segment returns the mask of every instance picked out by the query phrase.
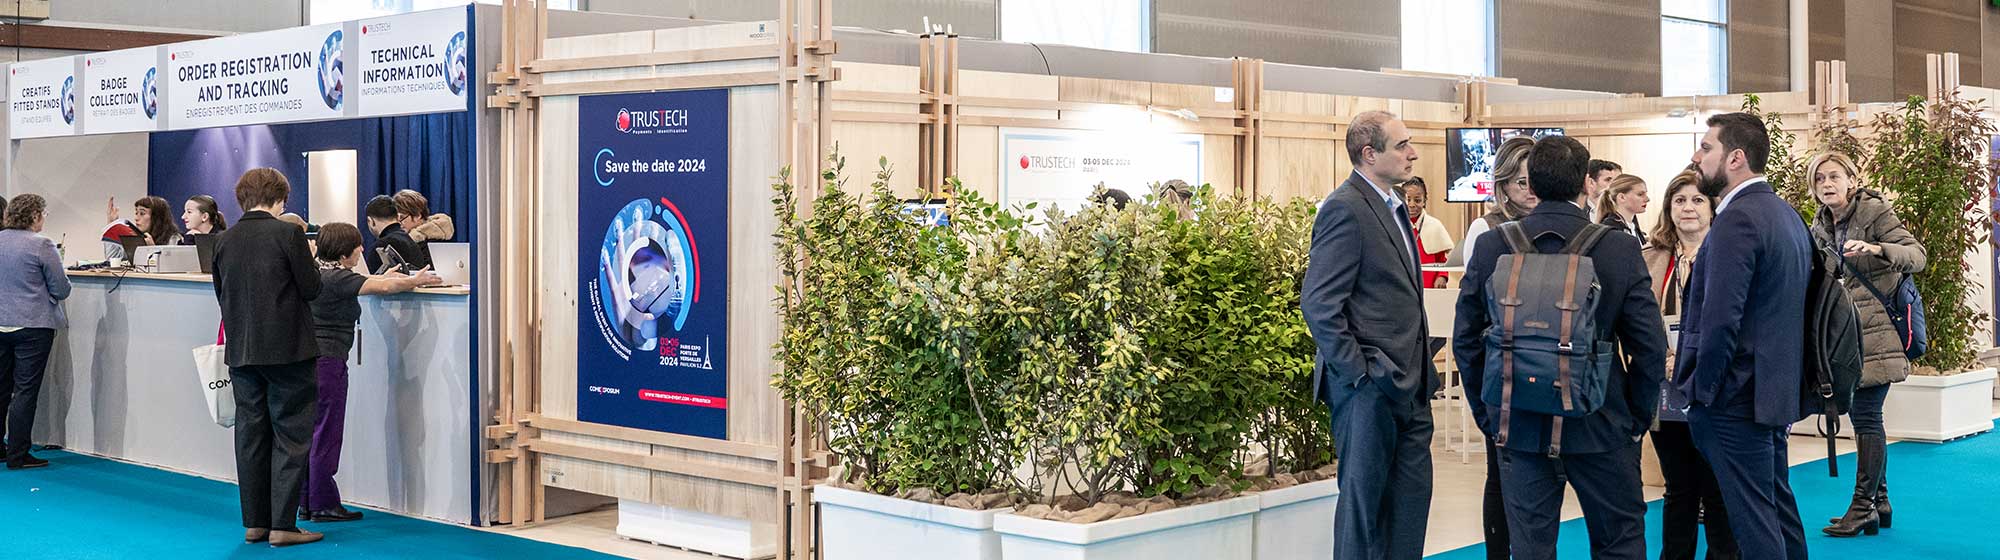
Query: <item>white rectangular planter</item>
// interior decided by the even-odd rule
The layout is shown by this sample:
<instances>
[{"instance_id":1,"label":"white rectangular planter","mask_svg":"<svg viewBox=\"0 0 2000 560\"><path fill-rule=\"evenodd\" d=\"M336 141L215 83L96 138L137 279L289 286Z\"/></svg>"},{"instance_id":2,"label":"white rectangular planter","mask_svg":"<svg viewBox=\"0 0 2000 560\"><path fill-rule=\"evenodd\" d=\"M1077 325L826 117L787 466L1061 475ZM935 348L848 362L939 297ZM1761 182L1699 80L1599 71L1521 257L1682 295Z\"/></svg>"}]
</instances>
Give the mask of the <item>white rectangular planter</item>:
<instances>
[{"instance_id":1,"label":"white rectangular planter","mask_svg":"<svg viewBox=\"0 0 2000 560\"><path fill-rule=\"evenodd\" d=\"M1256 493L1260 508L1253 516L1255 560L1323 560L1333 557L1333 533L1335 509L1338 497L1337 478Z\"/></svg>"},{"instance_id":2,"label":"white rectangular planter","mask_svg":"<svg viewBox=\"0 0 2000 560\"><path fill-rule=\"evenodd\" d=\"M1895 384L1888 394L1884 407L1885 430L1890 438L1928 442L1943 442L1991 430L1993 424L1992 399L1996 370L1991 367L1948 376L1910 376L1905 381Z\"/></svg>"},{"instance_id":3,"label":"white rectangular planter","mask_svg":"<svg viewBox=\"0 0 2000 560\"><path fill-rule=\"evenodd\" d=\"M999 560L1001 556L1000 536L994 531L995 516L1012 508L977 511L901 499L826 485L814 487L813 500L819 504L822 541L821 551L823 560L925 560L937 558L976 560Z\"/></svg>"},{"instance_id":4,"label":"white rectangular planter","mask_svg":"<svg viewBox=\"0 0 2000 560\"><path fill-rule=\"evenodd\" d=\"M686 509L621 499L619 503L619 521L616 532L621 537L734 558L769 558L776 554L776 528L774 524L758 524L742 519L708 514Z\"/></svg>"},{"instance_id":5,"label":"white rectangular planter","mask_svg":"<svg viewBox=\"0 0 2000 560\"><path fill-rule=\"evenodd\" d=\"M1216 502L1089 524L1079 524L1002 514L995 517L994 528L1001 535L1002 557L1006 560L1161 560L1173 558L1198 558L1206 560L1251 560L1254 548L1253 514L1259 509L1260 496L1250 495Z\"/></svg>"}]
</instances>

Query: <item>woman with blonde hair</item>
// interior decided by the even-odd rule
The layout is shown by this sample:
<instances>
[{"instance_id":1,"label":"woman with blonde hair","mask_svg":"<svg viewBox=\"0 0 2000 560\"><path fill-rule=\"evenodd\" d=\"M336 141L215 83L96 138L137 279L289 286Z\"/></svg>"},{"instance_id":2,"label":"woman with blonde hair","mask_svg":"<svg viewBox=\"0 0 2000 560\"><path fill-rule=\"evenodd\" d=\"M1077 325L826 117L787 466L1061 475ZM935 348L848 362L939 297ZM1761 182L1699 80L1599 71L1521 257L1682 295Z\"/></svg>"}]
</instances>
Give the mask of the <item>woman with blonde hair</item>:
<instances>
[{"instance_id":1,"label":"woman with blonde hair","mask_svg":"<svg viewBox=\"0 0 2000 560\"><path fill-rule=\"evenodd\" d=\"M1663 502L1661 560L1694 560L1701 527L1706 527L1709 560L1733 560L1740 557L1727 517L1719 485L1710 467L1694 445L1685 413L1688 403L1672 383L1662 383L1661 409L1650 437L1665 479L1666 489ZM1670 325L1682 314L1681 303L1691 275L1691 267L1712 225L1717 201L1698 192L1699 177L1693 170L1685 170L1671 179L1665 191L1666 207L1641 252L1653 282L1653 291ZM1607 206L1606 220L1619 212L1608 211L1616 206ZM1670 377L1674 370L1670 363L1667 372ZM1620 180L1634 176L1622 175Z\"/></svg>"},{"instance_id":2,"label":"woman with blonde hair","mask_svg":"<svg viewBox=\"0 0 2000 560\"><path fill-rule=\"evenodd\" d=\"M1645 212L1650 202L1650 198L1645 181L1637 176L1626 174L1613 178L1600 194L1596 205L1603 213L1600 224L1609 226L1637 237L1644 247L1647 237L1639 227L1638 216Z\"/></svg>"},{"instance_id":3,"label":"woman with blonde hair","mask_svg":"<svg viewBox=\"0 0 2000 560\"><path fill-rule=\"evenodd\" d=\"M1873 534L1891 525L1891 511L1886 494L1886 437L1883 426L1883 404L1891 384L1904 380L1911 372L1905 333L1898 332L1895 318L1904 316L1910 310L1892 300L1906 280L1926 267L1926 252L1895 214L1889 203L1878 193L1861 187L1855 163L1845 155L1829 152L1815 157L1808 168L1812 194L1822 204L1811 230L1817 243L1833 246L1841 255L1844 285L1861 318L1863 370L1849 413L1858 446L1854 496L1844 516L1832 519L1822 532L1839 538Z\"/></svg>"},{"instance_id":4,"label":"woman with blonde hair","mask_svg":"<svg viewBox=\"0 0 2000 560\"><path fill-rule=\"evenodd\" d=\"M1541 202L1530 188L1527 162L1529 150L1535 143L1534 137L1518 136L1505 140L1495 154L1494 165L1494 186L1490 211L1479 219L1472 221L1463 239L1464 261L1471 262L1477 243L1478 236L1505 223L1523 218Z\"/></svg>"}]
</instances>

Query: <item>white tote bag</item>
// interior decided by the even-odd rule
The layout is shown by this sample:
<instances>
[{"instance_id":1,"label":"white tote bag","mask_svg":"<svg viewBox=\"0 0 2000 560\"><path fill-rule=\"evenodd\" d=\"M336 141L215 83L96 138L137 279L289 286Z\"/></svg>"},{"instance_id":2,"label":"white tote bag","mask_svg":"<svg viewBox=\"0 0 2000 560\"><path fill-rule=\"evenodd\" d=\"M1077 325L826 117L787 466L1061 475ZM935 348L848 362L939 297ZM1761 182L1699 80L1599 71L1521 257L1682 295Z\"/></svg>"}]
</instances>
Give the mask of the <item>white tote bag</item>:
<instances>
[{"instance_id":1,"label":"white tote bag","mask_svg":"<svg viewBox=\"0 0 2000 560\"><path fill-rule=\"evenodd\" d=\"M235 405L228 367L226 364L224 340L219 331L217 344L204 346L193 349L193 356L203 394L206 400L211 417L215 423L223 427L233 427L235 423Z\"/></svg>"}]
</instances>

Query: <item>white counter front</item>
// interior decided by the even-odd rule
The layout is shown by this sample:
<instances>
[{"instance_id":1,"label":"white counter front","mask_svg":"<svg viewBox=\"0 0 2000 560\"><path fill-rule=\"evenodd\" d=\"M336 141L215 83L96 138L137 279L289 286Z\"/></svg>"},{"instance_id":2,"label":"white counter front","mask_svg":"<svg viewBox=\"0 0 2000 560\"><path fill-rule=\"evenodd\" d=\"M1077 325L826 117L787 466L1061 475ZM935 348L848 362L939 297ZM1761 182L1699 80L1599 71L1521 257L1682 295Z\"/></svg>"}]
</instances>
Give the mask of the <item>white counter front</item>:
<instances>
[{"instance_id":1,"label":"white counter front","mask_svg":"<svg viewBox=\"0 0 2000 560\"><path fill-rule=\"evenodd\" d=\"M64 305L70 327L59 331L38 413L36 441L59 444L76 451L151 465L225 481L235 481L232 430L213 424L206 410L190 350L215 342L220 310L206 276L129 274L125 277L93 272L71 274L74 291ZM344 500L403 514L463 523L473 522L475 441L471 301L462 287L396 295L361 297L363 312L355 350L350 355L350 383L342 464L337 478Z\"/></svg>"}]
</instances>

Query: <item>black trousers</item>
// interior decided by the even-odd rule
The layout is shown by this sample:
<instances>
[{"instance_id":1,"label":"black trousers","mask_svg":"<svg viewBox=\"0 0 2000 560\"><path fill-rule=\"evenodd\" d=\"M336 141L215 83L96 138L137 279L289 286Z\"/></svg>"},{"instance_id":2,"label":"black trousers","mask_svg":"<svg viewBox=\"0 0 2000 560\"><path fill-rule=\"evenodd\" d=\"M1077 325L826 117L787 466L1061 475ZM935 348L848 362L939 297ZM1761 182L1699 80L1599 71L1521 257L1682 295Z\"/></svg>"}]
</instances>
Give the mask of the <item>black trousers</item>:
<instances>
[{"instance_id":1,"label":"black trousers","mask_svg":"<svg viewBox=\"0 0 2000 560\"><path fill-rule=\"evenodd\" d=\"M1487 471L1484 492L1482 520L1484 529L1486 557L1490 560L1506 560L1510 558L1511 543L1507 520L1500 468L1500 453L1491 437L1484 439L1487 458Z\"/></svg>"},{"instance_id":2,"label":"black trousers","mask_svg":"<svg viewBox=\"0 0 2000 560\"><path fill-rule=\"evenodd\" d=\"M312 359L292 364L232 367L230 374L236 409L235 435L237 470L244 527L291 531L296 530L296 517L316 415L317 384Z\"/></svg>"},{"instance_id":3,"label":"black trousers","mask_svg":"<svg viewBox=\"0 0 2000 560\"><path fill-rule=\"evenodd\" d=\"M33 439L33 428L40 390L55 337L55 330L47 328L24 328L12 332L0 333L0 410L5 410L4 425L0 425L0 435L4 435L6 443L5 457L8 463L18 463L28 457Z\"/></svg>"},{"instance_id":4,"label":"black trousers","mask_svg":"<svg viewBox=\"0 0 2000 560\"><path fill-rule=\"evenodd\" d=\"M1639 471L1639 445L1635 443L1602 453L1563 455L1560 468L1544 453L1501 449L1501 466L1514 558L1524 560L1555 560L1565 483L1576 491L1589 537L1591 557L1596 560L1645 560L1645 505Z\"/></svg>"},{"instance_id":5,"label":"black trousers","mask_svg":"<svg viewBox=\"0 0 2000 560\"><path fill-rule=\"evenodd\" d=\"M1661 421L1659 430L1652 432L1651 439L1661 465L1666 485L1663 502L1662 545L1660 560L1691 560L1695 559L1700 529L1705 528L1708 540L1707 560L1735 560L1741 557L1731 530L1721 492L1711 468L1695 447L1687 422ZM1706 512L1706 524L1700 521L1704 508Z\"/></svg>"}]
</instances>

